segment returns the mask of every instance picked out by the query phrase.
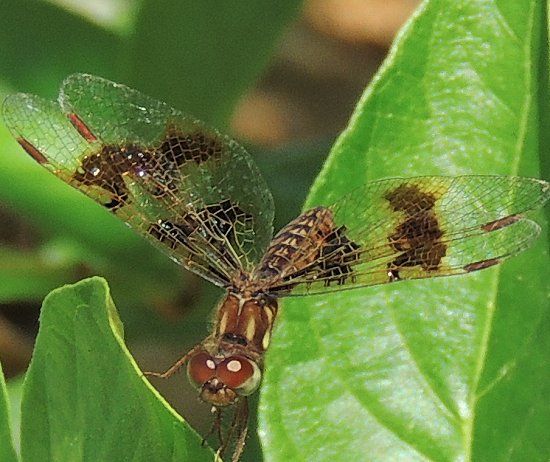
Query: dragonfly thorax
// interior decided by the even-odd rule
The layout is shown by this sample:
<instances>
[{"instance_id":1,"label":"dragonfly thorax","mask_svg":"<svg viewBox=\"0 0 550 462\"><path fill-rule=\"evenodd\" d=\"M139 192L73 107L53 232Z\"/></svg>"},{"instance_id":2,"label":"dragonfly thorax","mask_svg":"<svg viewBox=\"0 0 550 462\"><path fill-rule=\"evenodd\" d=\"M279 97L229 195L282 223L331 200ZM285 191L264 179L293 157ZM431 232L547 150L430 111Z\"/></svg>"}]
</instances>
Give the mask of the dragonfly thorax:
<instances>
[{"instance_id":1,"label":"dragonfly thorax","mask_svg":"<svg viewBox=\"0 0 550 462\"><path fill-rule=\"evenodd\" d=\"M218 352L225 354L242 354L260 363L263 355L269 344L271 332L278 308L277 299L262 293L257 293L253 297L249 292L241 293L228 291L218 308L216 313L215 328L212 338Z\"/></svg>"}]
</instances>

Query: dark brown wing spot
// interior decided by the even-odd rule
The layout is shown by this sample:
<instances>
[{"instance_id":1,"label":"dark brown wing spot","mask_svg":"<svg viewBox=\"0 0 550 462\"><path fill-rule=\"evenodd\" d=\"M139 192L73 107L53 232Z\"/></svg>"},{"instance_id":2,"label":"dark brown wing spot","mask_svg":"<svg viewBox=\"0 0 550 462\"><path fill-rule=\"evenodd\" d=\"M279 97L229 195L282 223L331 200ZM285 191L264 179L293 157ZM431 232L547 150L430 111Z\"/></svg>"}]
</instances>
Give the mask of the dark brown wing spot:
<instances>
[{"instance_id":1,"label":"dark brown wing spot","mask_svg":"<svg viewBox=\"0 0 550 462\"><path fill-rule=\"evenodd\" d=\"M358 261L360 256L358 251L361 247L356 243L347 238L345 234L346 230L345 226L341 226L333 231L327 241L321 248L319 259L320 263L319 265L322 270L325 281L325 286L329 286L333 282L339 285L343 285L350 276L352 281L354 281L353 271L351 266L354 262Z\"/></svg>"},{"instance_id":2,"label":"dark brown wing spot","mask_svg":"<svg viewBox=\"0 0 550 462\"><path fill-rule=\"evenodd\" d=\"M389 201L391 206L394 211L402 211L408 216L413 216L416 214L432 210L437 199L433 194L423 192L420 188L414 185L402 185L386 194L385 198Z\"/></svg>"},{"instance_id":3,"label":"dark brown wing spot","mask_svg":"<svg viewBox=\"0 0 550 462\"><path fill-rule=\"evenodd\" d=\"M97 141L97 138L86 125L79 117L76 113L69 113L68 116L70 122L83 138L87 140L88 142L92 142Z\"/></svg>"},{"instance_id":4,"label":"dark brown wing spot","mask_svg":"<svg viewBox=\"0 0 550 462\"><path fill-rule=\"evenodd\" d=\"M521 215L516 214L512 215L499 219L495 220L484 225L480 228L484 231L489 232L495 231L513 224L522 219Z\"/></svg>"},{"instance_id":5,"label":"dark brown wing spot","mask_svg":"<svg viewBox=\"0 0 550 462\"><path fill-rule=\"evenodd\" d=\"M481 270L498 264L502 261L498 258L494 258L486 260L485 260L469 264L465 266L464 265L464 270L468 272L471 272Z\"/></svg>"},{"instance_id":6,"label":"dark brown wing spot","mask_svg":"<svg viewBox=\"0 0 550 462\"><path fill-rule=\"evenodd\" d=\"M178 170L185 162L194 162L199 164L213 157L220 157L223 153L223 146L218 139L199 132L187 134L178 133L171 127L162 142L155 146L142 146L135 144L119 145L105 145L95 154L89 155L84 158L80 167L72 176L75 180L87 186L98 186L111 195L111 199L103 205L108 208L115 211L127 201L129 195L122 175L129 175L135 177L148 177L152 179L150 193L158 199L171 192L176 193L180 176ZM69 119L78 132L89 142L98 140L80 118L71 112ZM231 217L231 210L227 209L228 216L224 216L224 210L209 209L216 206L208 206L202 214L213 214L218 219L217 226L226 227L237 217ZM27 140L22 140L21 144L27 152L40 162L47 161Z\"/></svg>"},{"instance_id":7,"label":"dark brown wing spot","mask_svg":"<svg viewBox=\"0 0 550 462\"><path fill-rule=\"evenodd\" d=\"M160 242L166 244L169 248L174 249L181 245L188 245L187 240L189 235L184 228L167 220L160 220L159 222L151 224L148 231L151 236L152 236Z\"/></svg>"},{"instance_id":8,"label":"dark brown wing spot","mask_svg":"<svg viewBox=\"0 0 550 462\"><path fill-rule=\"evenodd\" d=\"M394 269L391 269L388 271L388 275L390 282L393 282L401 280L400 276L398 271Z\"/></svg>"},{"instance_id":9,"label":"dark brown wing spot","mask_svg":"<svg viewBox=\"0 0 550 462\"><path fill-rule=\"evenodd\" d=\"M388 238L393 249L401 253L388 265L390 281L399 280L399 268L419 266L426 271L433 271L438 269L442 258L446 255L447 247L440 241L443 235L434 208L437 198L434 194L423 192L417 185L403 185L390 192L385 196L393 210L397 212L404 212L404 221L398 225L395 230Z\"/></svg>"},{"instance_id":10,"label":"dark brown wing spot","mask_svg":"<svg viewBox=\"0 0 550 462\"><path fill-rule=\"evenodd\" d=\"M253 216L245 212L238 206L234 204L228 199L219 203L206 206L203 210L199 211L197 221L190 224L194 227L201 226L208 226L217 236L221 235L230 239L233 237L232 234L238 224L242 227L253 228Z\"/></svg>"},{"instance_id":11,"label":"dark brown wing spot","mask_svg":"<svg viewBox=\"0 0 550 462\"><path fill-rule=\"evenodd\" d=\"M143 176L152 170L153 164L152 153L137 146L130 145L125 147L109 146L103 146L99 153L87 156L84 158L80 167L73 176L74 179L85 186L98 186L110 194L111 200L103 205L111 210L115 210L121 207L127 199L128 195L124 181L123 175L128 174L135 176Z\"/></svg>"},{"instance_id":12,"label":"dark brown wing spot","mask_svg":"<svg viewBox=\"0 0 550 462\"><path fill-rule=\"evenodd\" d=\"M193 251L193 242L198 234L201 241L205 241L217 250L218 255L231 265L237 267L238 263L234 259L227 246L228 243L232 245L236 244L236 235L234 231L237 226L251 226L253 217L227 199L217 204L211 204L196 212L185 215L180 223L176 223L166 220L162 220L150 226L149 233L159 241L174 249L181 245Z\"/></svg>"},{"instance_id":13,"label":"dark brown wing spot","mask_svg":"<svg viewBox=\"0 0 550 462\"><path fill-rule=\"evenodd\" d=\"M159 156L166 156L179 166L187 162L194 162L198 164L205 162L211 158L221 157L223 153L223 147L219 140L215 138L199 132L187 134L182 134L172 129L168 131L167 136L158 149Z\"/></svg>"},{"instance_id":14,"label":"dark brown wing spot","mask_svg":"<svg viewBox=\"0 0 550 462\"><path fill-rule=\"evenodd\" d=\"M175 224L167 220L160 220L159 222L151 224L148 230L149 234L160 242L172 249L175 249L182 246L191 252L194 252L192 244L189 241L189 235L193 232L185 225L181 225ZM219 271L214 266L210 265L208 267L208 271L223 281L229 281L226 275Z\"/></svg>"},{"instance_id":15,"label":"dark brown wing spot","mask_svg":"<svg viewBox=\"0 0 550 462\"><path fill-rule=\"evenodd\" d=\"M40 164L44 164L49 163L47 159L37 148L33 146L30 142L23 138L17 138L17 141L22 148L36 161Z\"/></svg>"}]
</instances>

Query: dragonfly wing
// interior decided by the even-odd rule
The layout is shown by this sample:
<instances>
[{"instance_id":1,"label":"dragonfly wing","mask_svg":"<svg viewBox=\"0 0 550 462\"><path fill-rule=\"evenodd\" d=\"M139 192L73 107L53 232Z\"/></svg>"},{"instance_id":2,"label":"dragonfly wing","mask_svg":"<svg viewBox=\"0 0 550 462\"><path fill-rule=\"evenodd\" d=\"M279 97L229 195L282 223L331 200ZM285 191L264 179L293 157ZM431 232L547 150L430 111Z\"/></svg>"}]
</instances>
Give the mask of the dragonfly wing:
<instances>
[{"instance_id":1,"label":"dragonfly wing","mask_svg":"<svg viewBox=\"0 0 550 462\"><path fill-rule=\"evenodd\" d=\"M60 105L29 95L15 95L7 99L4 105L4 117L8 126L28 153L62 179L105 206L185 267L220 285L227 285L231 275L241 268L249 268L256 264L272 236L273 202L265 183L247 152L232 140L171 108L136 91L97 77L78 74L67 78L60 94Z\"/></svg>"},{"instance_id":2,"label":"dragonfly wing","mask_svg":"<svg viewBox=\"0 0 550 462\"><path fill-rule=\"evenodd\" d=\"M537 224L523 217L523 213L540 207L550 197L550 186L544 181L526 178L497 176L461 176L457 177L423 177L404 179L391 179L372 182L352 192L331 206L317 208L315 217L310 216L307 227L302 221L313 211L306 212L275 237L275 247L270 248L259 267L275 291L290 292L294 295L325 292L374 285L402 280L463 274L489 267L525 249L538 236L539 228ZM291 246L290 254L285 257L284 264L273 265L270 271L265 269L282 251L279 246L282 239Z\"/></svg>"}]
</instances>

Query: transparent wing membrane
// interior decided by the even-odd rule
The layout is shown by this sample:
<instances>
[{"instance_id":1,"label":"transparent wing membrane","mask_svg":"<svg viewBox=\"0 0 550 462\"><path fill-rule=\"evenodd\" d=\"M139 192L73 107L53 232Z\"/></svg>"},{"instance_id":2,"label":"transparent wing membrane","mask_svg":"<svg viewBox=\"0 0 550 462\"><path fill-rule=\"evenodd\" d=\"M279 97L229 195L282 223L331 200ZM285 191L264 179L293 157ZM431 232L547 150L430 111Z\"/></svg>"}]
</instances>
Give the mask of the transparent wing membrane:
<instances>
[{"instance_id":1,"label":"transparent wing membrane","mask_svg":"<svg viewBox=\"0 0 550 462\"><path fill-rule=\"evenodd\" d=\"M91 75L75 74L64 81L58 104L30 95L20 94L9 97L4 104L4 117L8 126L25 150L56 175L113 212L182 265L219 285L227 285L232 275L240 269L250 270L259 260L272 237L273 204L271 195L257 168L245 150L232 140L167 106L124 86Z\"/></svg>"}]
</instances>

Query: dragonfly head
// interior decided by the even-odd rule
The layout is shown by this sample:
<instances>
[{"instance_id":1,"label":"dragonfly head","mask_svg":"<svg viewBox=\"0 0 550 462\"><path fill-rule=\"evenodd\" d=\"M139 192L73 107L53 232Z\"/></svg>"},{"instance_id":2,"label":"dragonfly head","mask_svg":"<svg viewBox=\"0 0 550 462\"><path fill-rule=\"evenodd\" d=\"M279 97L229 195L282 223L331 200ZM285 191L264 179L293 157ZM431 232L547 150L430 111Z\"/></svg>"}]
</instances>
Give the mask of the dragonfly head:
<instances>
[{"instance_id":1,"label":"dragonfly head","mask_svg":"<svg viewBox=\"0 0 550 462\"><path fill-rule=\"evenodd\" d=\"M215 406L227 406L235 403L240 396L248 396L257 390L261 380L261 371L256 362L242 355L214 356L203 350L198 352L189 359L187 369L189 379L200 391L200 396L202 400Z\"/></svg>"}]
</instances>

